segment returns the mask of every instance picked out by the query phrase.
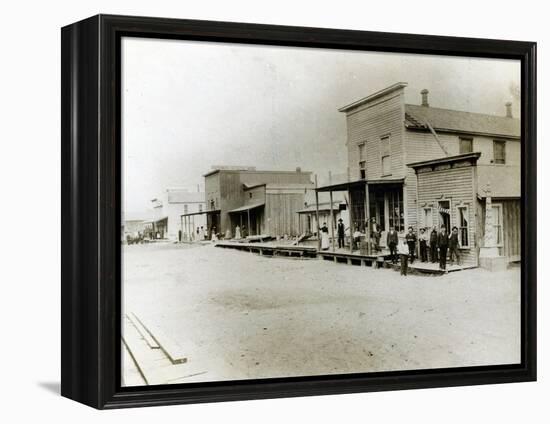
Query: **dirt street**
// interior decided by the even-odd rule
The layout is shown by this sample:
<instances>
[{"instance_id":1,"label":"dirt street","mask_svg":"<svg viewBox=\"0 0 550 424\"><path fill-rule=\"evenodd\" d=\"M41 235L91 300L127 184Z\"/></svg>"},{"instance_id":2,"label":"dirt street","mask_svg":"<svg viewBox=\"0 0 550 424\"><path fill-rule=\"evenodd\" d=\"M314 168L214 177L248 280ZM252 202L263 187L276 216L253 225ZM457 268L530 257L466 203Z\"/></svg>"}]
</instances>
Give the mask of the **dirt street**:
<instances>
[{"instance_id":1,"label":"dirt street","mask_svg":"<svg viewBox=\"0 0 550 424\"><path fill-rule=\"evenodd\" d=\"M520 267L497 273L476 269L451 273L444 276L401 276L393 270L352 266L313 259L270 258L244 252L217 248L213 246L160 244L124 246L123 260L124 278L124 308L126 313L133 313L153 328L161 329L186 350L188 361L179 367L187 367L190 377L176 382L278 377L516 363L520 361Z\"/></svg>"}]
</instances>

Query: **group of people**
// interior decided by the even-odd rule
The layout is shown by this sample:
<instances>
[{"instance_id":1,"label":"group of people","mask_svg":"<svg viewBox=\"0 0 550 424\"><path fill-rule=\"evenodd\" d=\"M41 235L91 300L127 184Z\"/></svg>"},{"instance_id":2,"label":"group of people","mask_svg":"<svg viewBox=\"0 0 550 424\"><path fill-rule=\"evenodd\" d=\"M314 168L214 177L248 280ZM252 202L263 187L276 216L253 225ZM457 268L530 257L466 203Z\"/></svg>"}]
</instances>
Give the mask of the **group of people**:
<instances>
[{"instance_id":1,"label":"group of people","mask_svg":"<svg viewBox=\"0 0 550 424\"><path fill-rule=\"evenodd\" d=\"M209 239L212 241L217 241L221 239L230 239L234 238L239 240L248 236L248 232L247 228L243 224L242 229L238 224L235 228L235 237L232 237L231 230L227 229L225 236L223 233L219 233L217 227L213 225L210 230L210 234L208 237L208 231L205 231L203 227L197 227L196 232L196 236L197 240L205 240Z\"/></svg>"},{"instance_id":2,"label":"group of people","mask_svg":"<svg viewBox=\"0 0 550 424\"><path fill-rule=\"evenodd\" d=\"M419 246L419 254L421 262L428 262L429 260L433 263L439 262L439 266L440 270L446 270L447 253L452 264L456 258L457 265L460 260L458 229L456 226L452 228L451 234L448 234L447 229L443 224L438 232L437 227L433 227L431 233L427 234L427 228L421 228L418 237L414 232L413 227L409 227L404 239L405 246L399 246L399 239L398 234L394 227L390 227L387 236L387 245L390 251L392 263L397 263L398 249L403 260L410 260L412 265L416 257L416 246L418 240Z\"/></svg>"}]
</instances>

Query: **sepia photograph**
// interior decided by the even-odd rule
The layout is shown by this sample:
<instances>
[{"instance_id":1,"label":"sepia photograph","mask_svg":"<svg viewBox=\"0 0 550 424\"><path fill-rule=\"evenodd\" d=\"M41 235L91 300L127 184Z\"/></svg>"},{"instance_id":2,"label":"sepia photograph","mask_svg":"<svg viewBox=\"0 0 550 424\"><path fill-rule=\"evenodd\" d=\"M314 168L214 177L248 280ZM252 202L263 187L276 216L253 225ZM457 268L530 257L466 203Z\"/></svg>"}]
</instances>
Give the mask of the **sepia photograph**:
<instances>
[{"instance_id":1,"label":"sepia photograph","mask_svg":"<svg viewBox=\"0 0 550 424\"><path fill-rule=\"evenodd\" d=\"M122 294L121 381L123 387L520 364L521 360L521 62L516 60L128 37L121 38L121 274Z\"/></svg>"}]
</instances>

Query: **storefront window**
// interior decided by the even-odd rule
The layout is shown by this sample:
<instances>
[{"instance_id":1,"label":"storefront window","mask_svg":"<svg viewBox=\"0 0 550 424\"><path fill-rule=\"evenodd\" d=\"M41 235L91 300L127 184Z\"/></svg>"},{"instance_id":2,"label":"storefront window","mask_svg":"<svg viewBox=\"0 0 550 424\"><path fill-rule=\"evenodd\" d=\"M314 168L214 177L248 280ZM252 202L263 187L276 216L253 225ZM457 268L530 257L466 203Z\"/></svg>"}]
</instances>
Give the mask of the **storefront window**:
<instances>
[{"instance_id":1,"label":"storefront window","mask_svg":"<svg viewBox=\"0 0 550 424\"><path fill-rule=\"evenodd\" d=\"M403 203L403 199L401 189L396 189L398 190L393 190L388 193L388 200L389 222L389 226L392 227L393 226L398 232L404 231L404 220Z\"/></svg>"},{"instance_id":2,"label":"storefront window","mask_svg":"<svg viewBox=\"0 0 550 424\"><path fill-rule=\"evenodd\" d=\"M458 219L459 239L461 247L469 247L469 221L468 206L458 206Z\"/></svg>"}]
</instances>

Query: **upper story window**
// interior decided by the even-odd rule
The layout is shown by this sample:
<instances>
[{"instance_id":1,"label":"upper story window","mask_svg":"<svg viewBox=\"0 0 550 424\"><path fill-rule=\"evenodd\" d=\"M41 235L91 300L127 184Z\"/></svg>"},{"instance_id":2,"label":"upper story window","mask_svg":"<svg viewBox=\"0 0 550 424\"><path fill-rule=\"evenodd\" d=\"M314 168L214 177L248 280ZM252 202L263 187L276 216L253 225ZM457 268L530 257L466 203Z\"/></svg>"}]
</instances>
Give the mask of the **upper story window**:
<instances>
[{"instance_id":1,"label":"upper story window","mask_svg":"<svg viewBox=\"0 0 550 424\"><path fill-rule=\"evenodd\" d=\"M187 214L188 212L188 206L186 203L184 206L184 214Z\"/></svg>"},{"instance_id":2,"label":"upper story window","mask_svg":"<svg viewBox=\"0 0 550 424\"><path fill-rule=\"evenodd\" d=\"M201 204L199 204L199 212L203 212L203 205Z\"/></svg>"},{"instance_id":3,"label":"upper story window","mask_svg":"<svg viewBox=\"0 0 550 424\"><path fill-rule=\"evenodd\" d=\"M366 162L364 161L360 161L362 162L359 162L360 179L366 179Z\"/></svg>"},{"instance_id":4,"label":"upper story window","mask_svg":"<svg viewBox=\"0 0 550 424\"><path fill-rule=\"evenodd\" d=\"M472 153L473 151L473 140L472 138L460 137L459 140L459 154Z\"/></svg>"},{"instance_id":5,"label":"upper story window","mask_svg":"<svg viewBox=\"0 0 550 424\"><path fill-rule=\"evenodd\" d=\"M493 163L498 164L505 164L506 162L506 148L505 150L506 145L505 141L498 140L494 140L493 143Z\"/></svg>"},{"instance_id":6,"label":"upper story window","mask_svg":"<svg viewBox=\"0 0 550 424\"><path fill-rule=\"evenodd\" d=\"M361 143L358 145L359 151L359 161L365 161L365 143Z\"/></svg>"},{"instance_id":7,"label":"upper story window","mask_svg":"<svg viewBox=\"0 0 550 424\"><path fill-rule=\"evenodd\" d=\"M382 176L391 175L391 156L390 139L390 135L381 137L380 142L381 162L382 172Z\"/></svg>"}]
</instances>

